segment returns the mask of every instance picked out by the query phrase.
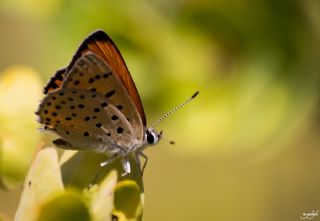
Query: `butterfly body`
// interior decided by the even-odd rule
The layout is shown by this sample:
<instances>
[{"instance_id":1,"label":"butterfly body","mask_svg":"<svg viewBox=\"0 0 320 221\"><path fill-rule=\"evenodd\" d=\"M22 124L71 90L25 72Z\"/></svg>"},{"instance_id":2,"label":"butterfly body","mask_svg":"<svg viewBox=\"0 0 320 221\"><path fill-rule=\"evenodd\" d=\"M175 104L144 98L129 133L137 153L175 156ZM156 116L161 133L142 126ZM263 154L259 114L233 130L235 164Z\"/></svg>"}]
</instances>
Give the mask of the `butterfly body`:
<instances>
[{"instance_id":1,"label":"butterfly body","mask_svg":"<svg viewBox=\"0 0 320 221\"><path fill-rule=\"evenodd\" d=\"M46 96L41 103L36 113L39 117L38 121L43 124L45 130L52 131L62 137L52 142L58 147L65 149L103 152L111 157L122 157L125 173L130 173L130 168L127 158L128 154L135 152L140 153L148 143L147 137L154 136L156 141L160 137L156 131L146 128L146 119L140 97L125 63L119 51L113 42L103 31L99 30L90 35L80 46L68 67L60 70L53 76L44 90Z\"/></svg>"}]
</instances>

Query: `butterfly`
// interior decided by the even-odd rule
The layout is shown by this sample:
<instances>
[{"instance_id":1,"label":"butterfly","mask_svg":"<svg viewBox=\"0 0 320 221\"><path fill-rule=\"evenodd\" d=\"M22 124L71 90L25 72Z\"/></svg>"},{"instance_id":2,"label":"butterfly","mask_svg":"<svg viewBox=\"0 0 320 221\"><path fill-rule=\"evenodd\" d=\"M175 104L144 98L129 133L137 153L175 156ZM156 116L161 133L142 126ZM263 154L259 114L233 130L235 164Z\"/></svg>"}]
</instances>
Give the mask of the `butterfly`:
<instances>
[{"instance_id":1,"label":"butterfly","mask_svg":"<svg viewBox=\"0 0 320 221\"><path fill-rule=\"evenodd\" d=\"M181 104L158 120L152 127L147 128L145 112L139 94L123 58L119 50L109 36L103 30L98 30L87 37L81 44L67 67L57 71L55 75L50 79L44 90L45 97L41 102L37 111L38 119L39 123L43 125L43 129L57 134L61 137L53 141L56 146L63 149L74 150L95 151L107 154L110 157L108 161L100 163L102 167L119 157L124 171L123 175L129 174L131 169L128 157L129 153L135 153L138 160L140 156L145 158L145 163L142 170L143 172L148 158L141 152L149 145L157 144L162 137L162 132L158 133L154 128L160 121L193 99L198 93L198 92L185 102Z\"/></svg>"}]
</instances>

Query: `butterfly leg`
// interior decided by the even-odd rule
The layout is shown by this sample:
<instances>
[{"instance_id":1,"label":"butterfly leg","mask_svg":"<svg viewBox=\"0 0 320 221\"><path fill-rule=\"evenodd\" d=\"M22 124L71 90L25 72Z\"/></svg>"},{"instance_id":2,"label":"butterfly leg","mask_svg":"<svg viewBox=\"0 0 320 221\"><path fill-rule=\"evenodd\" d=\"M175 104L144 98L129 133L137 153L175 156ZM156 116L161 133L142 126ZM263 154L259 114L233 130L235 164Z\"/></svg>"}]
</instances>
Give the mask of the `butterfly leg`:
<instances>
[{"instance_id":1,"label":"butterfly leg","mask_svg":"<svg viewBox=\"0 0 320 221\"><path fill-rule=\"evenodd\" d=\"M138 152L139 156L142 156L140 157L144 158L145 161L141 169L142 176L144 173L144 171L146 167L148 161L148 157L142 152Z\"/></svg>"},{"instance_id":2,"label":"butterfly leg","mask_svg":"<svg viewBox=\"0 0 320 221\"><path fill-rule=\"evenodd\" d=\"M101 163L100 164L101 167L103 167L109 164L115 160L118 156L118 154L115 154L112 156L107 160Z\"/></svg>"},{"instance_id":3,"label":"butterfly leg","mask_svg":"<svg viewBox=\"0 0 320 221\"><path fill-rule=\"evenodd\" d=\"M122 176L124 176L131 173L131 167L130 162L128 158L129 157L123 157L125 158L121 159L122 166L124 173L123 171Z\"/></svg>"},{"instance_id":4,"label":"butterfly leg","mask_svg":"<svg viewBox=\"0 0 320 221\"><path fill-rule=\"evenodd\" d=\"M137 169L138 167L140 171L139 171L141 174L141 164L140 155L138 151L136 152L135 153L135 161L137 165Z\"/></svg>"}]
</instances>

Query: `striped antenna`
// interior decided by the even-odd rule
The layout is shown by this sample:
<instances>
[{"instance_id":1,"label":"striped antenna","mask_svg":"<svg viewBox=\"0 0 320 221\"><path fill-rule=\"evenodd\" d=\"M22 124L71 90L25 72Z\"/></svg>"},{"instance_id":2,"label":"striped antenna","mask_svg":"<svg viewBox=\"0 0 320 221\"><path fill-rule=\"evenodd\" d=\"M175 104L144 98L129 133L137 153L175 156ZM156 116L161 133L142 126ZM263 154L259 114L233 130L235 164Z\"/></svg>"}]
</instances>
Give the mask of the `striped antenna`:
<instances>
[{"instance_id":1,"label":"striped antenna","mask_svg":"<svg viewBox=\"0 0 320 221\"><path fill-rule=\"evenodd\" d=\"M163 120L167 117L175 112L179 109L184 106L196 97L199 93L199 91L196 92L188 99L184 102L180 104L170 111L165 114L152 125L152 129L153 128L156 126Z\"/></svg>"}]
</instances>

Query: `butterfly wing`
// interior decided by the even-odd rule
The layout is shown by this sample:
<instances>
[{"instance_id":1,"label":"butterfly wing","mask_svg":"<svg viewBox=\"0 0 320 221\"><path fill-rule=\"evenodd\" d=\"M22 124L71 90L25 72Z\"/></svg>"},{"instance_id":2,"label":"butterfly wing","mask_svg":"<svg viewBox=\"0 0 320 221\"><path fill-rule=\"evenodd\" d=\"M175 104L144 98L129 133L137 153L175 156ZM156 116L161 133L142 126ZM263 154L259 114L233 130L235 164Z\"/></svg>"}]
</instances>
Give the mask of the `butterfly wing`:
<instances>
[{"instance_id":1,"label":"butterfly wing","mask_svg":"<svg viewBox=\"0 0 320 221\"><path fill-rule=\"evenodd\" d=\"M115 74L113 69L100 57L90 52L88 52L79 58L72 68L68 73L63 83L62 88L76 88L96 92L102 96L111 104L123 115L125 120L130 124L133 129L134 138L142 143L144 138L144 128L143 124L137 109L135 105L124 86L119 76Z\"/></svg>"},{"instance_id":2,"label":"butterfly wing","mask_svg":"<svg viewBox=\"0 0 320 221\"><path fill-rule=\"evenodd\" d=\"M50 93L46 96L40 105L37 113L39 116L39 123L46 125L45 129L54 130L63 140L58 140L61 145L64 140L67 145L66 149L96 150L102 152L111 152L118 149L119 147L131 145L134 138L132 127L120 111L113 105L107 101L107 99L97 92L79 89L61 88Z\"/></svg>"},{"instance_id":3,"label":"butterfly wing","mask_svg":"<svg viewBox=\"0 0 320 221\"><path fill-rule=\"evenodd\" d=\"M83 41L68 67L67 66L67 71L71 70L76 62L80 57L88 52L92 52L100 57L113 69L113 73L119 77L124 85L126 91L133 101L140 115L143 125L146 126L146 119L144 111L141 100L135 85L120 52L114 43L108 35L102 30L98 30L90 35ZM57 72L55 76L49 82L45 89L45 94L53 90L56 86L55 82L56 78L60 78L64 76L66 72ZM57 84L60 86L62 84Z\"/></svg>"}]
</instances>

